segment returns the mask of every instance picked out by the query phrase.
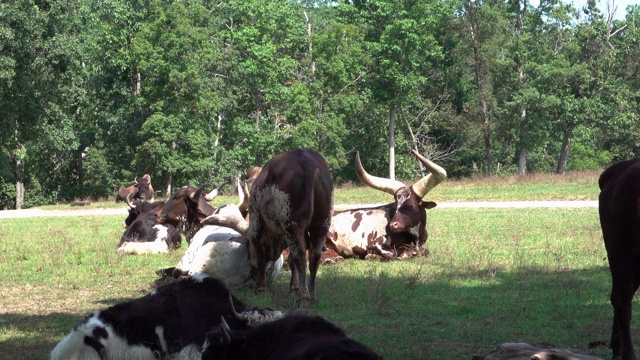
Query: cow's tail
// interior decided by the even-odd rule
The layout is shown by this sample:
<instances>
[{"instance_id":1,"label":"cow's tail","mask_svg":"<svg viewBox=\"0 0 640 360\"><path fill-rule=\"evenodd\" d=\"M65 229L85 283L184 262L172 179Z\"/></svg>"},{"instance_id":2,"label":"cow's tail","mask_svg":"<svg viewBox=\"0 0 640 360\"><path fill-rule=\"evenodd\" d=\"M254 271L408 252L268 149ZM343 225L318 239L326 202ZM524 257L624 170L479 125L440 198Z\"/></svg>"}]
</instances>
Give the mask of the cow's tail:
<instances>
[{"instance_id":1,"label":"cow's tail","mask_svg":"<svg viewBox=\"0 0 640 360\"><path fill-rule=\"evenodd\" d=\"M311 186L312 191L310 195L310 204L311 214L310 218L313 218L313 214L315 211L315 194L317 190L317 185L319 177L321 172L319 168L315 168L314 174Z\"/></svg>"}]
</instances>

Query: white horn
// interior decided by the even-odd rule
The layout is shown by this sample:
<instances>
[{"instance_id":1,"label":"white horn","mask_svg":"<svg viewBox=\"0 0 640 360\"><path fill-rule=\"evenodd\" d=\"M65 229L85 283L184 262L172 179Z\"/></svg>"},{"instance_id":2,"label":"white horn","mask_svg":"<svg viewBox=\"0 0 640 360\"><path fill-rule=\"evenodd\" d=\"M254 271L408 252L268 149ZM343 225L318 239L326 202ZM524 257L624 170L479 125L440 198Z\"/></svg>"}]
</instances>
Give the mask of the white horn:
<instances>
[{"instance_id":1,"label":"white horn","mask_svg":"<svg viewBox=\"0 0 640 360\"><path fill-rule=\"evenodd\" d=\"M219 193L220 188L225 184L226 184L226 181L224 181L213 190L209 193L205 195L204 194L204 199L208 202L213 201L215 198Z\"/></svg>"},{"instance_id":2,"label":"white horn","mask_svg":"<svg viewBox=\"0 0 640 360\"><path fill-rule=\"evenodd\" d=\"M355 161L356 172L359 178L363 183L372 188L394 195L396 191L406 186L402 182L385 178L370 175L366 172L362 166L359 155L357 151Z\"/></svg>"},{"instance_id":3,"label":"white horn","mask_svg":"<svg viewBox=\"0 0 640 360\"><path fill-rule=\"evenodd\" d=\"M416 155L419 160L425 167L425 168L431 172L411 186L413 190L421 199L432 189L441 182L447 178L447 174L445 170L438 165L427 159L416 151L412 149L412 152Z\"/></svg>"}]
</instances>

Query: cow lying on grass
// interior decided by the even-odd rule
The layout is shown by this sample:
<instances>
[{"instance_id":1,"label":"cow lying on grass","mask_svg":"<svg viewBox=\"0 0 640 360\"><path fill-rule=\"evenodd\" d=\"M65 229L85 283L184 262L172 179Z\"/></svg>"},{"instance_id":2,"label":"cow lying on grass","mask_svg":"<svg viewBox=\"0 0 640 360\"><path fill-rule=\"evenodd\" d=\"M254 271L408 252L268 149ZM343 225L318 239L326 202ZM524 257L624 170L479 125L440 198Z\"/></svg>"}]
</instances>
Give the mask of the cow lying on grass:
<instances>
[{"instance_id":1,"label":"cow lying on grass","mask_svg":"<svg viewBox=\"0 0 640 360\"><path fill-rule=\"evenodd\" d=\"M162 201L158 201L150 203L143 200L133 200L127 196L128 211L128 215L122 224L126 229L121 238L117 251L118 254L149 254L166 253L181 246L181 236L177 229L171 224L159 224L156 218L156 212L160 210L164 204Z\"/></svg>"},{"instance_id":2,"label":"cow lying on grass","mask_svg":"<svg viewBox=\"0 0 640 360\"><path fill-rule=\"evenodd\" d=\"M538 347L523 343L505 343L498 346L485 356L473 356L471 360L603 360L599 358L585 355L576 354L568 350L545 347Z\"/></svg>"},{"instance_id":3,"label":"cow lying on grass","mask_svg":"<svg viewBox=\"0 0 640 360\"><path fill-rule=\"evenodd\" d=\"M173 359L177 360L200 358L201 348L210 329L214 326L219 325L221 317L227 318L234 328L247 329L252 325L284 316L281 312L266 308L247 309L243 303L232 295L227 287L219 280L203 274L198 274L160 287L143 297L118 304L104 310L96 311L87 316L70 334L57 344L51 354L51 360L80 360L133 359L140 360Z\"/></svg>"},{"instance_id":4,"label":"cow lying on grass","mask_svg":"<svg viewBox=\"0 0 640 360\"><path fill-rule=\"evenodd\" d=\"M238 359L249 360L344 360L350 359L375 360L383 358L364 345L350 338L340 329L325 319L315 316L290 315L271 322L264 323L248 330L233 329L223 320L220 325L210 333L203 347L202 360L234 360Z\"/></svg>"},{"instance_id":5,"label":"cow lying on grass","mask_svg":"<svg viewBox=\"0 0 640 360\"><path fill-rule=\"evenodd\" d=\"M249 258L249 247L246 238L236 231L228 227L213 225L203 225L195 234L187 250L176 267L159 270L157 275L164 276L170 276L174 278L199 273L205 273L212 277L223 280L228 287L235 288L253 283ZM248 208L248 188L238 181L237 186L240 200L238 205L228 204L216 209L215 214L220 216L244 219L241 214L242 210ZM274 265L274 271L270 274L269 283L281 272L284 261L282 255ZM207 224L206 218L200 223Z\"/></svg>"}]
</instances>

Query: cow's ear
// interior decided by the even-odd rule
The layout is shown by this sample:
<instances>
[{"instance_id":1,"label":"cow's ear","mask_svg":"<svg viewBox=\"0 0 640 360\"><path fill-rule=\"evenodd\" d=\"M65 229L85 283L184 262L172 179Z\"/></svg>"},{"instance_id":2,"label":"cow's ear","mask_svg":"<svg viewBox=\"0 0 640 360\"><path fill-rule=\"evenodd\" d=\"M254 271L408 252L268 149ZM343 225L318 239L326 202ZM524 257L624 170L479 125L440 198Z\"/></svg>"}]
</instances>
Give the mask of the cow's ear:
<instances>
[{"instance_id":1,"label":"cow's ear","mask_svg":"<svg viewBox=\"0 0 640 360\"><path fill-rule=\"evenodd\" d=\"M438 205L434 202L430 201L423 201L422 203L422 207L426 209L431 209L437 206Z\"/></svg>"}]
</instances>

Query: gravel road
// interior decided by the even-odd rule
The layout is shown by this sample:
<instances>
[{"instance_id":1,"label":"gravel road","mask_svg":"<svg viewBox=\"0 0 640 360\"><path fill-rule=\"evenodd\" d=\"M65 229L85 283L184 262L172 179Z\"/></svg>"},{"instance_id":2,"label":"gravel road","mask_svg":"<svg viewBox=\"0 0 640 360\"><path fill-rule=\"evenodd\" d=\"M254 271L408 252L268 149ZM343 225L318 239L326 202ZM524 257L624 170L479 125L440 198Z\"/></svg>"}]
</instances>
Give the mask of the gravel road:
<instances>
[{"instance_id":1,"label":"gravel road","mask_svg":"<svg viewBox=\"0 0 640 360\"><path fill-rule=\"evenodd\" d=\"M534 207L545 208L583 208L588 207L597 208L598 204L597 200L591 201L519 201L497 202L438 202L437 208L530 208ZM68 210L43 210L38 208L18 210L6 210L0 211L0 219L13 218L68 216L107 215L121 215L126 216L128 210L124 207L120 209L80 209L76 208ZM351 208L380 205L382 204L354 204L352 205L336 205L334 209L341 210Z\"/></svg>"}]
</instances>

